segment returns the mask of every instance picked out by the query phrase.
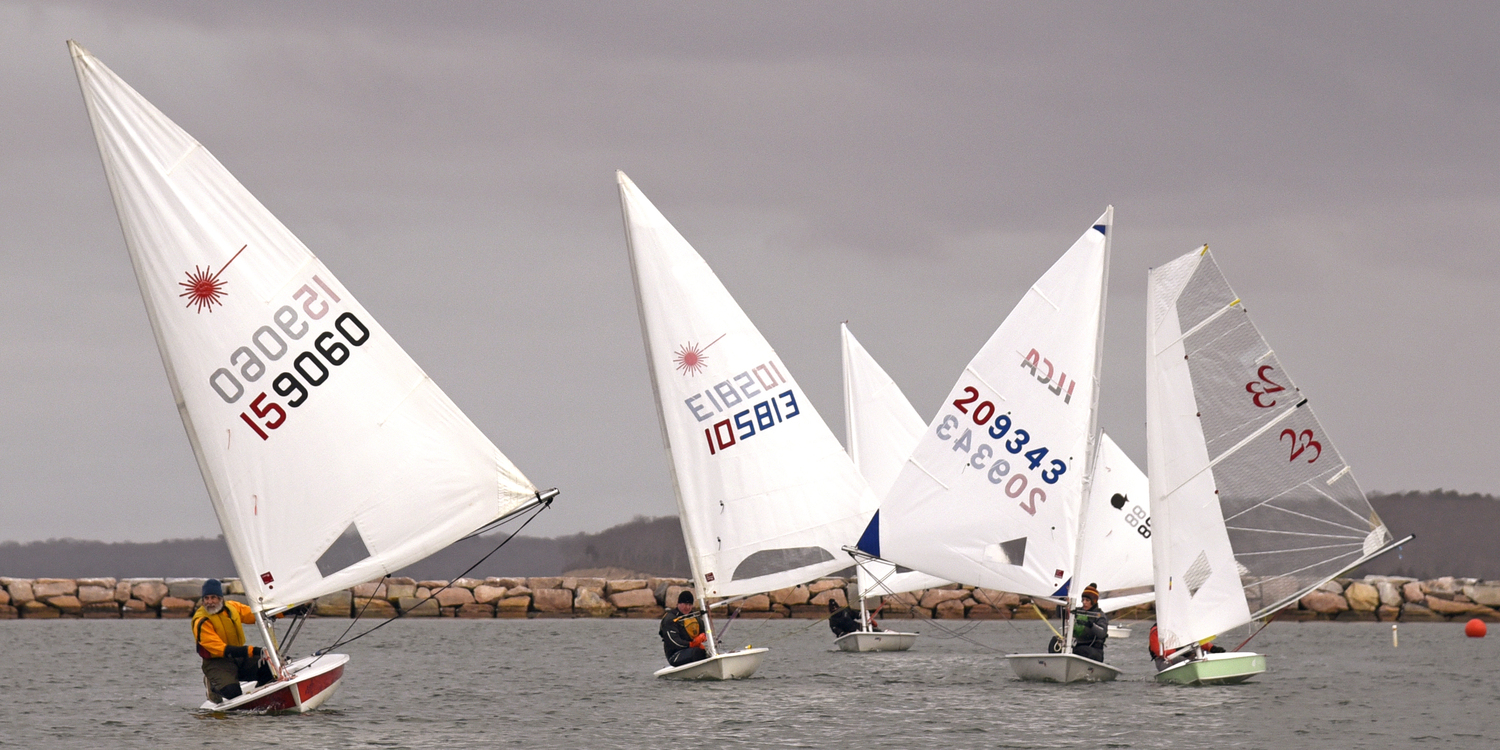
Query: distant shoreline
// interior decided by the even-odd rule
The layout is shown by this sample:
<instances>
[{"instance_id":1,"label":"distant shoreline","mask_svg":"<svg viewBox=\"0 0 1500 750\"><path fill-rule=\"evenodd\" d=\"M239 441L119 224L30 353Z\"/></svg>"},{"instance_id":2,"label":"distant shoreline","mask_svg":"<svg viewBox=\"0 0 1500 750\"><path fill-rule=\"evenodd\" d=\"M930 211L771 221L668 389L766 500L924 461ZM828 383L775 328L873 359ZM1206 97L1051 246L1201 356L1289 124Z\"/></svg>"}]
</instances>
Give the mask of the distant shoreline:
<instances>
[{"instance_id":1,"label":"distant shoreline","mask_svg":"<svg viewBox=\"0 0 1500 750\"><path fill-rule=\"evenodd\" d=\"M640 517L602 531L549 538L518 536L497 550L501 537L485 535L460 541L393 574L421 580L450 578L462 571L477 578L587 575L612 577L688 577L690 567L677 516ZM1436 580L1456 570L1481 579L1500 580L1500 558L1492 554L1492 530L1500 527L1500 497L1437 490L1394 494L1370 493L1370 501L1395 538L1415 533L1417 539L1348 573L1352 579L1372 575ZM0 573L18 577L50 577L77 580L93 576L166 579L175 576L234 575L235 567L223 537L145 542L108 542L72 539L0 543Z\"/></svg>"},{"instance_id":2,"label":"distant shoreline","mask_svg":"<svg viewBox=\"0 0 1500 750\"><path fill-rule=\"evenodd\" d=\"M326 595L312 602L312 616L330 618L447 617L489 619L576 618L659 618L681 590L692 590L687 579L660 577L618 578L547 576L470 578L453 581L389 578ZM1500 581L1447 577L1426 580L1374 575L1331 581L1275 616L1284 621L1441 622L1474 618L1500 623ZM188 619L197 605L203 578L0 578L0 619ZM1001 620L1055 618L1054 608L1014 594L955 585L888 596L870 605L879 619ZM739 617L758 619L821 619L828 615L828 601L845 607L854 593L851 578L822 578L811 583L740 599L731 608ZM1114 620L1154 620L1154 607L1149 604L1115 612ZM224 579L230 597L245 601L238 580Z\"/></svg>"}]
</instances>

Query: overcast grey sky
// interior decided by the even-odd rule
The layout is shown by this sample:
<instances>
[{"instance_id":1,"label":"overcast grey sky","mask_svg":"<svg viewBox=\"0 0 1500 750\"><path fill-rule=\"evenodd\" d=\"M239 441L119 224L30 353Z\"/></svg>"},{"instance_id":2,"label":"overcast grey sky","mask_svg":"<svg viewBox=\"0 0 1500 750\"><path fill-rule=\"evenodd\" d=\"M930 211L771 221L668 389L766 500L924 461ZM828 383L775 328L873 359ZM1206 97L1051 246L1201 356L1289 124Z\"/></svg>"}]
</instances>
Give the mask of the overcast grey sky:
<instances>
[{"instance_id":1,"label":"overcast grey sky","mask_svg":"<svg viewBox=\"0 0 1500 750\"><path fill-rule=\"evenodd\" d=\"M1449 488L1498 494L1495 300L1500 297L1500 102L1499 5L1398 3L486 4L0 2L0 373L0 541L72 538L145 541L219 533L145 319L64 40L78 40L202 143L313 250L483 430L540 486L560 486L561 500L528 530L550 536L675 511L641 344L612 170L623 168L705 257L842 436L838 322L845 320L926 417L1031 282L1112 202L1116 212L1101 424L1143 466L1145 271L1206 242L1367 491Z\"/></svg>"}]
</instances>

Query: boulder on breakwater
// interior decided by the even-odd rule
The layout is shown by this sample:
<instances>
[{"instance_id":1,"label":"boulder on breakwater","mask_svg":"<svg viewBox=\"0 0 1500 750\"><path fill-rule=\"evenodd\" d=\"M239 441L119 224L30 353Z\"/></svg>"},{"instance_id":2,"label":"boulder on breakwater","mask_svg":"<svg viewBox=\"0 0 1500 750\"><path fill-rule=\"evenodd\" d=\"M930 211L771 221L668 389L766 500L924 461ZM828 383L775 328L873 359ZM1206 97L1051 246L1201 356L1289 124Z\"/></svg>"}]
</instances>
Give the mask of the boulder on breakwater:
<instances>
[{"instance_id":1,"label":"boulder on breakwater","mask_svg":"<svg viewBox=\"0 0 1500 750\"><path fill-rule=\"evenodd\" d=\"M658 618L683 590L693 590L688 579L657 577L614 579L566 576L465 578L452 581L387 578L323 596L312 602L312 617L358 617L555 618L583 617ZM1500 581L1447 577L1428 580L1368 575L1361 579L1337 579L1308 594L1278 615L1281 620L1379 621L1383 622L1500 621ZM81 578L77 579L0 577L0 619L52 619L75 618L127 619L188 618L197 606L203 578ZM1055 608L1015 594L953 584L870 600L868 604L879 619L1032 619L1056 616ZM744 618L823 618L830 600L839 606L858 601L852 580L825 577L809 583L739 599L728 607ZM1155 617L1150 604L1115 613L1116 620L1149 620ZM244 589L237 579L224 579L227 597L245 602Z\"/></svg>"}]
</instances>

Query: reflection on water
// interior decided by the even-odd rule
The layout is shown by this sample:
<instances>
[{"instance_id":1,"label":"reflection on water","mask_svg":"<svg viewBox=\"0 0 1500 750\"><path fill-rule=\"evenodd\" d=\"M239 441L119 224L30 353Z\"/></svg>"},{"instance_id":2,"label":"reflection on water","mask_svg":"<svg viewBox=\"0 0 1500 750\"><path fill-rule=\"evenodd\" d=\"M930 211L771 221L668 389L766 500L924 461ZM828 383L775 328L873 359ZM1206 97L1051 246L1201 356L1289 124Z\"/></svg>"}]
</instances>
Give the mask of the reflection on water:
<instances>
[{"instance_id":1,"label":"reflection on water","mask_svg":"<svg viewBox=\"0 0 1500 750\"><path fill-rule=\"evenodd\" d=\"M0 746L63 748L286 747L469 747L473 746L654 748L683 741L706 747L831 747L1266 748L1296 746L1379 748L1456 742L1465 747L1500 747L1500 729L1490 719L1500 705L1492 672L1498 639L1467 640L1459 623L1402 625L1401 649L1391 649L1389 624L1275 623L1252 644L1270 657L1268 673L1243 686L1186 689L1152 683L1143 625L1132 639L1111 641L1106 658L1127 670L1121 682L1064 686L1019 683L998 653L1042 648L1050 633L1038 622L981 622L962 641L927 623L900 623L924 635L910 653L853 654L834 651L827 627L787 621L737 622L726 635L730 645L768 645L774 648L757 678L737 683L674 683L650 677L663 662L654 620L402 620L349 647L352 660L341 689L323 711L302 717L223 716L199 713L203 692L187 621L0 621ZM298 643L305 650L335 638L348 621L311 621Z\"/></svg>"}]
</instances>

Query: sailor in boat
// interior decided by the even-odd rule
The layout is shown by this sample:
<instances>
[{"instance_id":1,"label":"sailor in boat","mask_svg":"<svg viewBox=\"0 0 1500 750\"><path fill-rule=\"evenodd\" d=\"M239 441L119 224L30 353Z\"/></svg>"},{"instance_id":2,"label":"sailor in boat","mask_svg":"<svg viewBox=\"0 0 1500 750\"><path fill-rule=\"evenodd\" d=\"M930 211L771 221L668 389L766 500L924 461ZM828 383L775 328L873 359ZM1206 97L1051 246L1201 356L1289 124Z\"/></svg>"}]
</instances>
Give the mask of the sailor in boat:
<instances>
[{"instance_id":1,"label":"sailor in boat","mask_svg":"<svg viewBox=\"0 0 1500 750\"><path fill-rule=\"evenodd\" d=\"M839 608L835 601L831 600L828 602L829 616L829 625L836 638L861 630L861 625L858 614L848 607ZM878 626L872 618L870 622L872 630L879 630Z\"/></svg>"},{"instance_id":2,"label":"sailor in boat","mask_svg":"<svg viewBox=\"0 0 1500 750\"><path fill-rule=\"evenodd\" d=\"M672 666L681 666L708 658L708 654L704 647L708 636L698 613L693 612L694 597L692 592L684 590L680 594L675 608L666 612L662 618L659 633L662 640L667 661Z\"/></svg>"},{"instance_id":3,"label":"sailor in boat","mask_svg":"<svg viewBox=\"0 0 1500 750\"><path fill-rule=\"evenodd\" d=\"M1073 654L1103 663L1103 651L1108 635L1108 617L1098 606L1099 592L1095 584L1091 583L1084 590L1082 597L1082 606L1073 611L1073 633L1074 643ZM1054 636L1049 648L1055 653L1060 652L1062 647L1061 641Z\"/></svg>"},{"instance_id":4,"label":"sailor in boat","mask_svg":"<svg viewBox=\"0 0 1500 750\"><path fill-rule=\"evenodd\" d=\"M201 603L192 616L192 625L198 654L202 657L202 670L208 687L210 700L217 703L240 696L242 692L240 681L255 681L257 687L275 680L264 650L246 645L243 624L255 624L256 615L249 606L235 601L225 601L221 581L209 578L201 589Z\"/></svg>"},{"instance_id":5,"label":"sailor in boat","mask_svg":"<svg viewBox=\"0 0 1500 750\"><path fill-rule=\"evenodd\" d=\"M1158 635L1157 625L1153 624L1150 630L1148 642L1149 651L1158 672L1163 670L1172 665L1173 661L1169 658L1181 649L1162 649ZM1226 649L1211 642L1207 644L1196 644L1192 647L1198 652L1188 657L1192 659L1200 658L1202 654L1213 653L1224 653Z\"/></svg>"}]
</instances>

